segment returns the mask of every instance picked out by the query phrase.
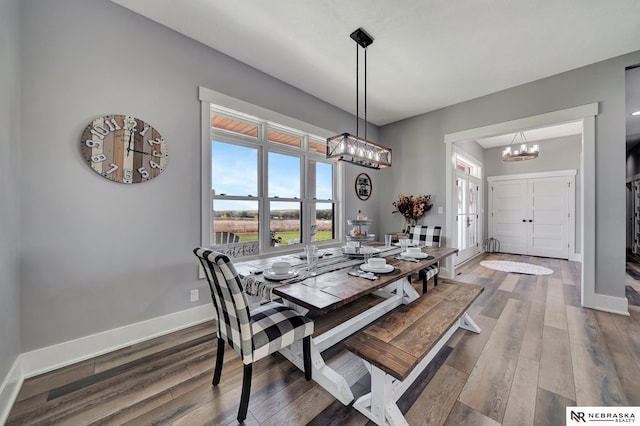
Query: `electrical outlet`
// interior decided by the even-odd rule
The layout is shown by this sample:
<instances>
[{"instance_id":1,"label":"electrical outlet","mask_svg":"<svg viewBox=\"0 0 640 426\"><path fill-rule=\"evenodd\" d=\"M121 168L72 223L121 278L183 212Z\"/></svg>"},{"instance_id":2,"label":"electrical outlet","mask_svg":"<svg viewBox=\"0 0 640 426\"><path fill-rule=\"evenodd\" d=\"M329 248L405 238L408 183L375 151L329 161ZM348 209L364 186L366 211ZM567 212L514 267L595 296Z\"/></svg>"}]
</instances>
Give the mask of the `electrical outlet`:
<instances>
[{"instance_id":1,"label":"electrical outlet","mask_svg":"<svg viewBox=\"0 0 640 426\"><path fill-rule=\"evenodd\" d=\"M193 302L198 301L199 299L199 291L198 289L194 289L190 291L190 301Z\"/></svg>"}]
</instances>

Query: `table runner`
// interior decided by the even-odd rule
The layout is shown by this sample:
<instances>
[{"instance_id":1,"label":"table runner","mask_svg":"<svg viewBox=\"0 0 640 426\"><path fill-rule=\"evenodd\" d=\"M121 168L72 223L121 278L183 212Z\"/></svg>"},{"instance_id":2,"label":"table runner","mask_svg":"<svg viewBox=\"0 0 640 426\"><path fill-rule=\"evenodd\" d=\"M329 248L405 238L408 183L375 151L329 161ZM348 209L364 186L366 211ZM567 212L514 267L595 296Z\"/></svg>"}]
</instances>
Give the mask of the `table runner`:
<instances>
[{"instance_id":1,"label":"table runner","mask_svg":"<svg viewBox=\"0 0 640 426\"><path fill-rule=\"evenodd\" d=\"M255 275L247 275L242 278L245 293L250 296L259 296L262 301L270 301L274 299L273 294L273 289L277 287L302 281L308 277L308 269L305 261L301 263L292 264L292 267L298 271L298 276L282 281L270 281L265 278ZM318 275L361 264L364 262L363 258L351 258L337 250L333 255L324 257L318 261L318 265L315 272ZM396 247L380 247L380 255L389 256L401 251Z\"/></svg>"}]
</instances>

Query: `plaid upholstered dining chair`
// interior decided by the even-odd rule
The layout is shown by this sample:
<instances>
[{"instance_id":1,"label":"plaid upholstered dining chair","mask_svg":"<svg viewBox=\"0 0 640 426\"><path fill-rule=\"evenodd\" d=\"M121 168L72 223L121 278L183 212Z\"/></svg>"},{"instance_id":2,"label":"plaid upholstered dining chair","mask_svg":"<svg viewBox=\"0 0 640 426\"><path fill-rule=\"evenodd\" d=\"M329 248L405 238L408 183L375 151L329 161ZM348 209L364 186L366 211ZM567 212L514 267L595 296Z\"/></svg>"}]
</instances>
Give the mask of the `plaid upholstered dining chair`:
<instances>
[{"instance_id":1,"label":"plaid upholstered dining chair","mask_svg":"<svg viewBox=\"0 0 640 426\"><path fill-rule=\"evenodd\" d=\"M216 362L212 384L216 387L220 381L224 354L225 342L238 352L244 365L241 399L237 419L241 423L246 419L251 385L252 367L254 362L302 339L305 376L307 380L311 379L310 339L315 327L312 320L279 303L271 302L250 310L240 279L233 264L226 255L206 248L197 248L193 251L199 259L206 273L217 318L217 332L218 338Z\"/></svg>"},{"instance_id":2,"label":"plaid upholstered dining chair","mask_svg":"<svg viewBox=\"0 0 640 426\"><path fill-rule=\"evenodd\" d=\"M441 226L427 226L417 225L410 227L407 236L413 242L421 246L432 247L440 247L441 241ZM437 280L439 271L439 263L435 263L419 271L419 276L422 280L423 288L423 295L427 290L427 283L432 277L434 280L434 287L438 284Z\"/></svg>"}]
</instances>

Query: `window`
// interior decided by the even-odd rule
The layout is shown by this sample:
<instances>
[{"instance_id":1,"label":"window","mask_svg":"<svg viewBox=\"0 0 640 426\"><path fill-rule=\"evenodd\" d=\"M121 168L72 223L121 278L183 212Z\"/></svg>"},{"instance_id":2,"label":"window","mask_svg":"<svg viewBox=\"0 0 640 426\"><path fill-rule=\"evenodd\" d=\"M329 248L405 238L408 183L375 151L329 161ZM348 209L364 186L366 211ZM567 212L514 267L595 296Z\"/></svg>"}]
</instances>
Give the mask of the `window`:
<instances>
[{"instance_id":1,"label":"window","mask_svg":"<svg viewBox=\"0 0 640 426\"><path fill-rule=\"evenodd\" d=\"M275 123L210 104L210 148L202 151L211 153L211 177L204 179L211 184L207 191L210 195L207 210L204 214L211 219L203 235L208 235L209 246L213 246L235 257L247 256L284 250L312 242L320 244L337 241L336 226L338 215L336 190L338 177L338 167L335 162L326 159L326 142L322 138Z\"/></svg>"},{"instance_id":2,"label":"window","mask_svg":"<svg viewBox=\"0 0 640 426\"><path fill-rule=\"evenodd\" d=\"M455 168L463 173L477 178L481 178L481 172L482 174L481 166L475 161L462 155L461 153L455 151L454 155L455 163Z\"/></svg>"}]
</instances>

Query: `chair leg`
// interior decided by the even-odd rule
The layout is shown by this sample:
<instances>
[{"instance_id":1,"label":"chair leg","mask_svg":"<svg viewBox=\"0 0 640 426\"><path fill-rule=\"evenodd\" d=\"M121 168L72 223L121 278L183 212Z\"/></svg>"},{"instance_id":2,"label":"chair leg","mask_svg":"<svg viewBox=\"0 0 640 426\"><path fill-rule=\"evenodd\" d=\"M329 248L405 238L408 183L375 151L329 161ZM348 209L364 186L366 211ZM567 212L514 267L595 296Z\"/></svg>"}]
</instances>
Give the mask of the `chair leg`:
<instances>
[{"instance_id":1,"label":"chair leg","mask_svg":"<svg viewBox=\"0 0 640 426\"><path fill-rule=\"evenodd\" d=\"M305 377L307 381L311 380L312 376L311 357L311 350L310 346L311 340L311 336L306 336L308 337L303 338L303 359L304 365Z\"/></svg>"},{"instance_id":2,"label":"chair leg","mask_svg":"<svg viewBox=\"0 0 640 426\"><path fill-rule=\"evenodd\" d=\"M244 366L241 399L239 407L237 419L239 423L243 423L246 418L248 407L250 393L252 374L252 364L245 364Z\"/></svg>"},{"instance_id":3,"label":"chair leg","mask_svg":"<svg viewBox=\"0 0 640 426\"><path fill-rule=\"evenodd\" d=\"M219 338L218 337L217 353L213 379L212 384L213 386L217 386L220 382L222 366L224 357L224 353L225 343L223 339Z\"/></svg>"},{"instance_id":4,"label":"chair leg","mask_svg":"<svg viewBox=\"0 0 640 426\"><path fill-rule=\"evenodd\" d=\"M424 295L427 291L427 275L424 270L422 270L419 272L419 276L422 280L422 292Z\"/></svg>"}]
</instances>

